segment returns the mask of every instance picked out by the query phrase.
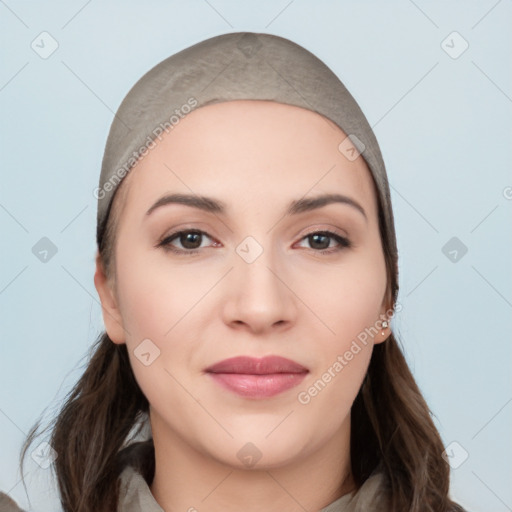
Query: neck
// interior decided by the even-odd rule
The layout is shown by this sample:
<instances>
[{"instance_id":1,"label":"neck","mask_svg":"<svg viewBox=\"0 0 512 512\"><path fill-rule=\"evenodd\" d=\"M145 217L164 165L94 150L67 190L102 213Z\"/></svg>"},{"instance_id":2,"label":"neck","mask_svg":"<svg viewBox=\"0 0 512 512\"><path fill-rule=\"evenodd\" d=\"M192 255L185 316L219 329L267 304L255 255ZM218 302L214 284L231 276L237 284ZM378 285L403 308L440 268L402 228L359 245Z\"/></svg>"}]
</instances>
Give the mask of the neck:
<instances>
[{"instance_id":1,"label":"neck","mask_svg":"<svg viewBox=\"0 0 512 512\"><path fill-rule=\"evenodd\" d=\"M175 433L163 432L159 419L151 419L155 451L155 474L150 490L163 510L195 512L200 511L217 512L252 511L289 512L318 511L355 488L350 469L350 417L348 417L342 430L312 454L294 457L290 462L268 467L241 469L219 461L191 446Z\"/></svg>"}]
</instances>

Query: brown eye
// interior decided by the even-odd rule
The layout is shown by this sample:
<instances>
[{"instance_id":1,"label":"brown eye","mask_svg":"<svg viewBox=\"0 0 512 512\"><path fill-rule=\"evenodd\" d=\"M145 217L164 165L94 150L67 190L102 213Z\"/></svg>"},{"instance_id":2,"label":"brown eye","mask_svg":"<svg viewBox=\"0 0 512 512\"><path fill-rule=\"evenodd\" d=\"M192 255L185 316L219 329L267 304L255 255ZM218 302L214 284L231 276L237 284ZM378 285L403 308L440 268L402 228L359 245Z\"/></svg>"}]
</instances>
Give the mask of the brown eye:
<instances>
[{"instance_id":1,"label":"brown eye","mask_svg":"<svg viewBox=\"0 0 512 512\"><path fill-rule=\"evenodd\" d=\"M348 239L330 231L317 231L308 234L301 240L308 240L311 249L315 249L316 252L327 253L336 252L345 248L350 248L352 244ZM339 246L332 247L331 243L333 239Z\"/></svg>"},{"instance_id":2,"label":"brown eye","mask_svg":"<svg viewBox=\"0 0 512 512\"><path fill-rule=\"evenodd\" d=\"M201 244L202 238L202 234L197 232L184 232L178 236L179 241L185 249L197 249Z\"/></svg>"},{"instance_id":3,"label":"brown eye","mask_svg":"<svg viewBox=\"0 0 512 512\"><path fill-rule=\"evenodd\" d=\"M170 250L177 253L184 254L192 254L197 252L201 247L201 243L204 237L210 238L206 233L200 230L183 230L172 234L162 240L158 245L166 250ZM176 247L171 244L176 240L182 247Z\"/></svg>"}]
</instances>

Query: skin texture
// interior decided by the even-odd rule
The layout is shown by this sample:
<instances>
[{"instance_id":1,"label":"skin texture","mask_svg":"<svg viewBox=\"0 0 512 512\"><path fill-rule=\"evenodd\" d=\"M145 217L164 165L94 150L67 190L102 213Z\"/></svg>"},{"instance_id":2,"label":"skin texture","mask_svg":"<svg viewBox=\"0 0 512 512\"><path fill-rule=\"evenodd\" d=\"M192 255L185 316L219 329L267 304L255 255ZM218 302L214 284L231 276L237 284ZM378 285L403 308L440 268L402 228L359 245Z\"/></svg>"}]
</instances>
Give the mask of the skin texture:
<instances>
[{"instance_id":1,"label":"skin texture","mask_svg":"<svg viewBox=\"0 0 512 512\"><path fill-rule=\"evenodd\" d=\"M156 469L151 491L164 510L281 511L318 510L355 488L350 473L350 409L366 372L374 343L383 342L391 331L382 328L336 373L332 368L361 332L375 324L388 309L385 263L379 234L377 200L371 174L361 156L350 162L337 148L347 135L331 122L312 111L272 102L243 100L210 105L191 112L140 161L122 183L125 190L115 249L115 279L106 278L98 258L95 282L102 303L106 330L114 343L126 343L136 379L150 403L150 418L155 446ZM272 354L290 358L310 370L300 385L268 399L245 399L219 386L203 371L215 362L241 355L260 357ZM210 213L186 205L170 204L145 213L165 193L195 194L219 199L227 205L226 214ZM366 218L353 206L336 203L296 215L284 216L288 202L327 193L340 193L362 205ZM181 256L156 245L159 241L180 229L200 229L208 234L191 243L184 237L169 242L176 250L199 247L197 254ZM248 264L235 250L248 235L254 238L264 251L254 262ZM147 367L133 353L143 340L149 338L161 354ZM298 393L311 387L330 367L334 376L307 404L299 402ZM349 239L352 247L341 247L334 238L321 238L316 242L306 235L327 229ZM250 468L236 455L250 442L262 457Z\"/></svg>"}]
</instances>

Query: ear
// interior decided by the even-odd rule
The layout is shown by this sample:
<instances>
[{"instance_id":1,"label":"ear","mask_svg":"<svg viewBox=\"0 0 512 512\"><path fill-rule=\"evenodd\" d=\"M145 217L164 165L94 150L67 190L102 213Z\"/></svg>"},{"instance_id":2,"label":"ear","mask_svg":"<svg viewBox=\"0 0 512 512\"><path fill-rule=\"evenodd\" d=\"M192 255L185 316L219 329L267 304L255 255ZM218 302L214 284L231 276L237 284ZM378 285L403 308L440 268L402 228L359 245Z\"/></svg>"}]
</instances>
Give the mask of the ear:
<instances>
[{"instance_id":1,"label":"ear","mask_svg":"<svg viewBox=\"0 0 512 512\"><path fill-rule=\"evenodd\" d=\"M383 342L387 340L392 333L390 324L391 322L390 313L392 313L392 302L391 293L389 289L387 289L382 304L379 319L376 323L376 327L380 330L377 333L374 338L374 344L378 344ZM383 327L382 324L383 320L387 321L387 327Z\"/></svg>"},{"instance_id":2,"label":"ear","mask_svg":"<svg viewBox=\"0 0 512 512\"><path fill-rule=\"evenodd\" d=\"M99 253L96 254L96 268L94 276L94 283L99 296L102 308L103 318L107 333L109 337L114 343L119 344L125 343L125 331L123 325L122 318L112 284L105 274Z\"/></svg>"}]
</instances>

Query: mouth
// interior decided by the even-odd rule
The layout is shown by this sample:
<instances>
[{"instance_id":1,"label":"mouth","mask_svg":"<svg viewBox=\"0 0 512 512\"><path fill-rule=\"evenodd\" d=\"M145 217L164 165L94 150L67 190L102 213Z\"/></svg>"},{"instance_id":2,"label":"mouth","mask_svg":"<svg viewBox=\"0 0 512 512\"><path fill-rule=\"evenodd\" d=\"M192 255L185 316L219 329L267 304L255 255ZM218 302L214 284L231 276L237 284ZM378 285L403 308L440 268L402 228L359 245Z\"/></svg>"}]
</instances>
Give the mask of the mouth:
<instances>
[{"instance_id":1,"label":"mouth","mask_svg":"<svg viewBox=\"0 0 512 512\"><path fill-rule=\"evenodd\" d=\"M271 397L279 394L299 384L310 371L295 361L278 356L267 356L263 358L241 356L221 361L204 370L215 382L224 388L242 397L258 399Z\"/></svg>"}]
</instances>

